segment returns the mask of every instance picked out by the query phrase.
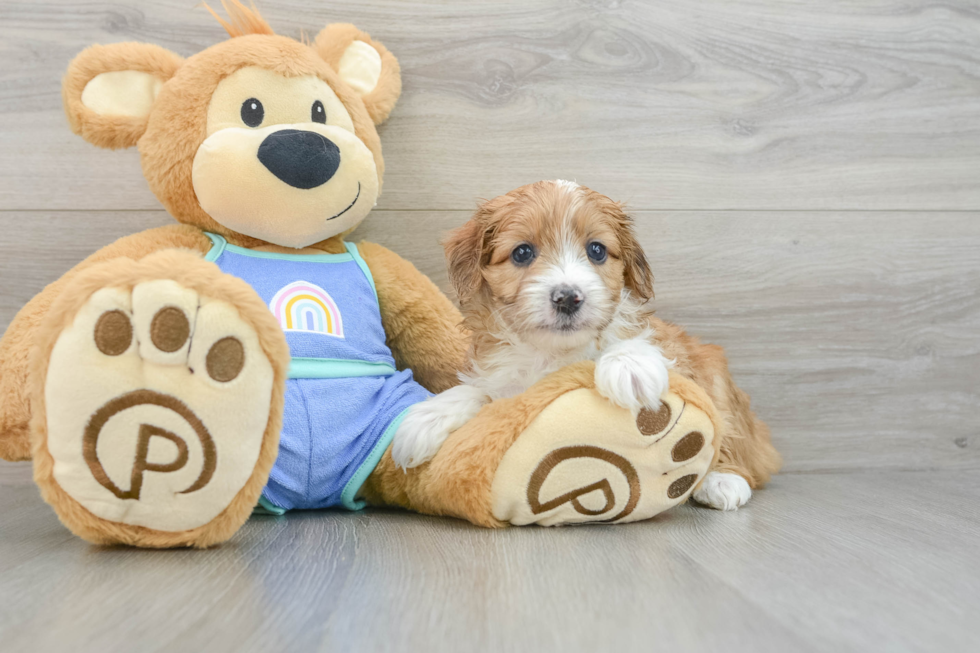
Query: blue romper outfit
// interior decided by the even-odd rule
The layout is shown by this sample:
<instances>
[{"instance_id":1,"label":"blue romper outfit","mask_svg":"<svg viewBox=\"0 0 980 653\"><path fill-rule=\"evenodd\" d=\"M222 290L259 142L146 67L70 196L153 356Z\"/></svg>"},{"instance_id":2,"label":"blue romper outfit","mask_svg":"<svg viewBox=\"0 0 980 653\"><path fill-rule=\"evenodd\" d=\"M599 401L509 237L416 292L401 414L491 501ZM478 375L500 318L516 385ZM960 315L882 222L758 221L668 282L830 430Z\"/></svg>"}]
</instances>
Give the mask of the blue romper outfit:
<instances>
[{"instance_id":1,"label":"blue romper outfit","mask_svg":"<svg viewBox=\"0 0 980 653\"><path fill-rule=\"evenodd\" d=\"M213 245L204 259L216 263L222 271L247 281L264 301L283 328L291 354L278 456L260 500L261 508L279 514L291 509L314 509L340 505L354 511L364 505L354 497L378 463L409 407L428 398L431 394L415 381L410 370L398 372L387 344L372 274L354 244L348 243L346 254L290 255L255 251L231 245L222 236L207 233Z\"/></svg>"}]
</instances>

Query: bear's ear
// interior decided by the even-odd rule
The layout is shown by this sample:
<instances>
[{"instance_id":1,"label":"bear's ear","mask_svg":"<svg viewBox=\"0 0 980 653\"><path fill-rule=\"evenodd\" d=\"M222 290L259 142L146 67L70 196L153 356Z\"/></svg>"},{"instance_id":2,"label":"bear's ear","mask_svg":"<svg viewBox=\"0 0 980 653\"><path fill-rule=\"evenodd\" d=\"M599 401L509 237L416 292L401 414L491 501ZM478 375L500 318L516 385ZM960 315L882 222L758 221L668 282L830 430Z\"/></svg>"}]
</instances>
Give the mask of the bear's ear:
<instances>
[{"instance_id":1,"label":"bear's ear","mask_svg":"<svg viewBox=\"0 0 980 653\"><path fill-rule=\"evenodd\" d=\"M370 115L375 124L380 124L388 117L401 93L400 67L396 58L380 43L371 39L369 35L350 24L330 24L317 35L314 46L318 53L363 100Z\"/></svg>"},{"instance_id":2,"label":"bear's ear","mask_svg":"<svg viewBox=\"0 0 980 653\"><path fill-rule=\"evenodd\" d=\"M171 78L183 62L181 57L159 46L139 43L121 43L105 46L94 45L80 53L70 64L63 81L62 92L65 110L72 130L89 142L101 147L116 149L134 146L145 131L150 110L163 83Z\"/></svg>"}]
</instances>

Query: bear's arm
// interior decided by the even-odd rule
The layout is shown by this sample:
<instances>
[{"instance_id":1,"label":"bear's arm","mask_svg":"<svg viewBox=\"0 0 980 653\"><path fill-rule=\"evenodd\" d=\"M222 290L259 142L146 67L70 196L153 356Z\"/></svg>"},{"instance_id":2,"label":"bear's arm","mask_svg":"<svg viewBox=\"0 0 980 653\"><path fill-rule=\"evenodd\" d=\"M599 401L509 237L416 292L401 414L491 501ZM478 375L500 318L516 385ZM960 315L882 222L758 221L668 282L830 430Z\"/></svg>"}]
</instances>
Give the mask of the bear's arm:
<instances>
[{"instance_id":1,"label":"bear's arm","mask_svg":"<svg viewBox=\"0 0 980 653\"><path fill-rule=\"evenodd\" d=\"M358 247L374 278L388 344L392 351L399 369L411 368L417 381L432 392L440 392L458 384L457 372L465 365L469 337L461 328L462 318L458 310L433 282L410 263L382 246L364 241Z\"/></svg>"},{"instance_id":2,"label":"bear's arm","mask_svg":"<svg viewBox=\"0 0 980 653\"><path fill-rule=\"evenodd\" d=\"M57 296L76 274L94 264L117 258L131 258L137 260L157 251L174 248L190 249L205 253L211 248L211 241L197 228L184 225L170 225L124 237L92 254L46 287L20 310L9 325L0 343L0 457L9 461L30 459L29 427L30 413L27 391L28 364L33 343L33 335Z\"/></svg>"}]
</instances>

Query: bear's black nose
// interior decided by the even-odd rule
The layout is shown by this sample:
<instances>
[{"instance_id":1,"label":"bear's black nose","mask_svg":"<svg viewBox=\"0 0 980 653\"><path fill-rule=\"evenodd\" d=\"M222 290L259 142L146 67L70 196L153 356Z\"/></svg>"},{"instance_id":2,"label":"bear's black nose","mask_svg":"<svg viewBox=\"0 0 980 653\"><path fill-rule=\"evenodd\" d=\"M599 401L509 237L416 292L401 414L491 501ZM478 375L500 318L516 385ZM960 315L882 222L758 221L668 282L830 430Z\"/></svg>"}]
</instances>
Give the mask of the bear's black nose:
<instances>
[{"instance_id":1,"label":"bear's black nose","mask_svg":"<svg viewBox=\"0 0 980 653\"><path fill-rule=\"evenodd\" d=\"M258 150L258 158L265 167L282 181L291 186L302 189L310 189L320 186L333 177L340 165L340 151L337 145L322 135L315 132L292 129L284 129L272 133L263 140Z\"/></svg>"}]
</instances>

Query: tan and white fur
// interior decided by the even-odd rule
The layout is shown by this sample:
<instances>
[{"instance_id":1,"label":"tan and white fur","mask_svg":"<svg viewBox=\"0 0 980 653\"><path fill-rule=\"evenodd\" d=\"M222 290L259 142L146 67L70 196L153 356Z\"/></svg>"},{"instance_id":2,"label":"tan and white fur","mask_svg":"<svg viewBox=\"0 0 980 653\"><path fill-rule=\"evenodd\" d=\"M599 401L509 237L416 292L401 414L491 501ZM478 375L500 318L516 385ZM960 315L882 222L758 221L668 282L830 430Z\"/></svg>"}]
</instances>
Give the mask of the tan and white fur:
<instances>
[{"instance_id":1,"label":"tan and white fur","mask_svg":"<svg viewBox=\"0 0 980 653\"><path fill-rule=\"evenodd\" d=\"M632 221L619 203L573 182L559 180L530 184L483 204L469 222L450 234L445 244L450 276L460 301L465 326L472 334L469 368L459 375L462 383L412 408L396 432L392 453L395 462L405 468L417 466L432 458L449 434L474 417L487 402L519 394L551 372L578 361L594 360L596 389L613 403L637 413L644 408L658 409L661 395L668 390L668 367L692 379L709 393L723 417L722 452L718 463L693 494L695 501L722 510L735 510L751 498L751 488L761 486L778 467L780 458L770 444L768 428L751 413L748 397L733 384L722 349L702 343L652 315L653 278L647 260L633 233Z\"/></svg>"}]
</instances>

